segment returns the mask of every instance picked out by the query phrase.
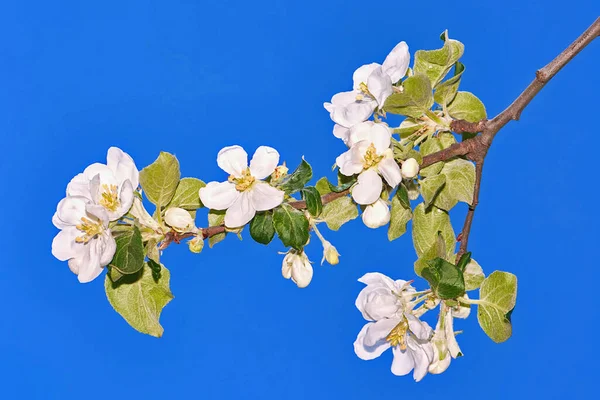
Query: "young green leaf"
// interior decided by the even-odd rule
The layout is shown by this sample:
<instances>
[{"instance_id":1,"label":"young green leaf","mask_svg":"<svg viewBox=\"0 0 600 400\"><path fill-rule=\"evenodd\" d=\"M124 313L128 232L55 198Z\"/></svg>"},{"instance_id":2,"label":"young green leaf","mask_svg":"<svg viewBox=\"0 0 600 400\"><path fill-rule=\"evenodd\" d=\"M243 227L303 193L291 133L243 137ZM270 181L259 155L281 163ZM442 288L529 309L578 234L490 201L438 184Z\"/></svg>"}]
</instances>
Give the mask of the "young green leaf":
<instances>
[{"instance_id":1,"label":"young green leaf","mask_svg":"<svg viewBox=\"0 0 600 400\"><path fill-rule=\"evenodd\" d=\"M428 281L434 293L441 299L454 299L465 294L465 285L462 271L456 266L441 258L436 258L427 262L427 266L421 270L422 277Z\"/></svg>"},{"instance_id":2,"label":"young green leaf","mask_svg":"<svg viewBox=\"0 0 600 400\"><path fill-rule=\"evenodd\" d=\"M208 214L208 218L209 226L218 226L224 224L225 214L225 210L213 210L211 209ZM224 240L226 236L226 231L212 236L208 239L209 243L209 247L212 248L216 244Z\"/></svg>"},{"instance_id":3,"label":"young green leaf","mask_svg":"<svg viewBox=\"0 0 600 400\"><path fill-rule=\"evenodd\" d=\"M321 214L323 207L321 196L319 192L316 187L307 187L301 190L302 197L306 202L307 209L312 216L317 217Z\"/></svg>"},{"instance_id":4,"label":"young green leaf","mask_svg":"<svg viewBox=\"0 0 600 400\"><path fill-rule=\"evenodd\" d=\"M257 213L255 217L251 220L249 228L250 234L253 239L259 243L266 245L270 243L273 238L275 233L275 229L273 223L273 215L271 211L267 211L263 212Z\"/></svg>"},{"instance_id":5,"label":"young green leaf","mask_svg":"<svg viewBox=\"0 0 600 400\"><path fill-rule=\"evenodd\" d=\"M286 176L280 185L278 185L280 189L284 191L287 194L291 194L296 192L302 189L309 182L312 177L312 169L309 163L308 163L303 159L301 163L292 174Z\"/></svg>"},{"instance_id":6,"label":"young green leaf","mask_svg":"<svg viewBox=\"0 0 600 400\"><path fill-rule=\"evenodd\" d=\"M437 207L447 211L453 208L459 201L471 204L473 197L475 181L475 167L473 163L467 160L461 159L455 159L445 163L438 176L445 176L445 184L433 200L433 204Z\"/></svg>"},{"instance_id":7,"label":"young green leaf","mask_svg":"<svg viewBox=\"0 0 600 400\"><path fill-rule=\"evenodd\" d=\"M413 69L415 74L420 73L425 74L431 82L431 87L436 87L443 79L462 55L464 51L464 45L460 42L449 38L446 30L441 37L444 42L444 46L440 49L427 51L425 50L420 50L415 53L415 60Z\"/></svg>"},{"instance_id":8,"label":"young green leaf","mask_svg":"<svg viewBox=\"0 0 600 400\"><path fill-rule=\"evenodd\" d=\"M446 184L446 176L442 174L436 175L423 179L420 183L420 190L424 200L425 207L428 208L433 201Z\"/></svg>"},{"instance_id":9,"label":"young green leaf","mask_svg":"<svg viewBox=\"0 0 600 400\"><path fill-rule=\"evenodd\" d=\"M512 326L510 318L511 313L515 306L517 293L517 279L515 275L507 272L495 271L483 280L480 290L480 298L478 302L478 311L477 315L479 324L484 331L494 342L499 343L503 342L509 339L512 334Z\"/></svg>"},{"instance_id":10,"label":"young green leaf","mask_svg":"<svg viewBox=\"0 0 600 400\"><path fill-rule=\"evenodd\" d=\"M344 196L329 203L324 206L320 219L325 221L329 229L336 231L345 223L358 217L358 212L357 207L350 197Z\"/></svg>"},{"instance_id":11,"label":"young green leaf","mask_svg":"<svg viewBox=\"0 0 600 400\"><path fill-rule=\"evenodd\" d=\"M123 232L115 238L116 244L116 250L113 258L109 266L124 275L134 274L142 268L144 263L144 250L141 233L137 226L134 226L133 229Z\"/></svg>"},{"instance_id":12,"label":"young green leaf","mask_svg":"<svg viewBox=\"0 0 600 400\"><path fill-rule=\"evenodd\" d=\"M420 203L413 211L413 242L416 252L419 257L423 256L431 247L435 245L438 237L438 232L441 232L442 237L446 246L446 260L452 260L456 244L455 237L448 213L436 207L432 207L426 211L424 204Z\"/></svg>"},{"instance_id":13,"label":"young green leaf","mask_svg":"<svg viewBox=\"0 0 600 400\"><path fill-rule=\"evenodd\" d=\"M202 181L195 178L182 178L177 187L174 195L168 207L177 207L192 211L202 207L203 207L199 197L199 189L207 185Z\"/></svg>"},{"instance_id":14,"label":"young green leaf","mask_svg":"<svg viewBox=\"0 0 600 400\"><path fill-rule=\"evenodd\" d=\"M322 178L318 180L315 186L320 194L322 196L326 194L331 193L332 191L330 187L332 185L328 180L326 177L322 177Z\"/></svg>"},{"instance_id":15,"label":"young green leaf","mask_svg":"<svg viewBox=\"0 0 600 400\"><path fill-rule=\"evenodd\" d=\"M410 210L411 207L410 202L408 191L406 187L403 182L400 182L399 184L395 195L398 199L403 207Z\"/></svg>"},{"instance_id":16,"label":"young green leaf","mask_svg":"<svg viewBox=\"0 0 600 400\"><path fill-rule=\"evenodd\" d=\"M454 76L443 82L437 85L434 95L435 102L443 106L449 104L456 96L460 83L461 77L465 69L464 65L460 62L456 62L455 65Z\"/></svg>"},{"instance_id":17,"label":"young green leaf","mask_svg":"<svg viewBox=\"0 0 600 400\"><path fill-rule=\"evenodd\" d=\"M159 208L165 206L170 202L174 195L180 179L180 174L179 163L176 157L169 153L165 152L161 152L158 158L150 165L141 170L139 176L140 183L145 194L151 202Z\"/></svg>"},{"instance_id":18,"label":"young green leaf","mask_svg":"<svg viewBox=\"0 0 600 400\"><path fill-rule=\"evenodd\" d=\"M287 247L292 247L300 251L308 241L309 237L309 223L304 214L285 203L278 207L274 210L273 219L274 228L282 242Z\"/></svg>"},{"instance_id":19,"label":"young green leaf","mask_svg":"<svg viewBox=\"0 0 600 400\"><path fill-rule=\"evenodd\" d=\"M476 96L469 92L457 92L455 99L447 106L448 112L452 118L465 120L473 123L481 121L487 117L485 106Z\"/></svg>"},{"instance_id":20,"label":"young green leaf","mask_svg":"<svg viewBox=\"0 0 600 400\"><path fill-rule=\"evenodd\" d=\"M398 238L403 235L406 231L406 224L410 221L412 217L412 213L410 207L406 208L402 203L399 196L394 196L392 199L390 224L389 225L387 234L390 241L392 241Z\"/></svg>"},{"instance_id":21,"label":"young green leaf","mask_svg":"<svg viewBox=\"0 0 600 400\"><path fill-rule=\"evenodd\" d=\"M403 83L403 91L395 93L389 96L385 102L384 109L387 112L403 115L410 117L417 118L429 110L433 104L433 99L431 82L426 75L419 73L406 79Z\"/></svg>"},{"instance_id":22,"label":"young green leaf","mask_svg":"<svg viewBox=\"0 0 600 400\"><path fill-rule=\"evenodd\" d=\"M460 258L457 264L457 266L460 270L464 272L466 267L469 263L471 260L471 252L465 252Z\"/></svg>"},{"instance_id":23,"label":"young green leaf","mask_svg":"<svg viewBox=\"0 0 600 400\"><path fill-rule=\"evenodd\" d=\"M105 289L107 298L112 306L132 327L140 332L161 338L164 330L159 321L162 310L174 297L169 288L170 272L162 265L159 278L156 282L152 275L152 269L147 265L136 274L123 277L118 284L114 284L107 275L105 279Z\"/></svg>"},{"instance_id":24,"label":"young green leaf","mask_svg":"<svg viewBox=\"0 0 600 400\"><path fill-rule=\"evenodd\" d=\"M465 286L467 291L475 290L480 287L485 277L482 267L472 258L465 267L463 274L465 279Z\"/></svg>"}]
</instances>

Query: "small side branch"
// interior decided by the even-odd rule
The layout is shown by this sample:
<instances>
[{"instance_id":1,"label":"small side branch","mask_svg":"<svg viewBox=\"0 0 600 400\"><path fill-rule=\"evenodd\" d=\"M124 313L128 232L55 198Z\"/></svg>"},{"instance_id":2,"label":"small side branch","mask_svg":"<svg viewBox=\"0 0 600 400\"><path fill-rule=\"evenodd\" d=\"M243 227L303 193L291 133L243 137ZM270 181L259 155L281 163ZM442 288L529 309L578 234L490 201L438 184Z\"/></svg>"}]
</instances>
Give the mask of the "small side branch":
<instances>
[{"instance_id":1,"label":"small side branch","mask_svg":"<svg viewBox=\"0 0 600 400\"><path fill-rule=\"evenodd\" d=\"M460 245L456 260L457 264L462 255L467 252L469 238L473 220L476 208L479 202L479 196L481 185L481 179L485 157L483 157L475 162L475 181L473 199L469 207L462 231L459 236Z\"/></svg>"}]
</instances>

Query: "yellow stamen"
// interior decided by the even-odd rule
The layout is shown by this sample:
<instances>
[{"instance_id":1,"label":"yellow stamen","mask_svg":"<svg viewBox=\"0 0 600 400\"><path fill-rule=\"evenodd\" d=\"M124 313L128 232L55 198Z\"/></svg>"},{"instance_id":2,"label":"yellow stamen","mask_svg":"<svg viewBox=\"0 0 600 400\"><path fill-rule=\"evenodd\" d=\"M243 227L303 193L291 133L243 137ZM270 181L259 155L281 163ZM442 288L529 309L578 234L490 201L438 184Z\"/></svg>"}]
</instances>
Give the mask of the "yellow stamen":
<instances>
[{"instance_id":1,"label":"yellow stamen","mask_svg":"<svg viewBox=\"0 0 600 400\"><path fill-rule=\"evenodd\" d=\"M101 205L108 210L113 212L117 210L120 204L118 196L117 185L102 184L103 191L99 200L100 205Z\"/></svg>"},{"instance_id":2,"label":"yellow stamen","mask_svg":"<svg viewBox=\"0 0 600 400\"><path fill-rule=\"evenodd\" d=\"M365 154L364 157L363 165L364 169L368 169L376 165L383 159L383 155L377 155L377 152L375 147L373 143L371 143L367 149Z\"/></svg>"},{"instance_id":3,"label":"yellow stamen","mask_svg":"<svg viewBox=\"0 0 600 400\"><path fill-rule=\"evenodd\" d=\"M237 178L232 175L229 176L228 181L235 184L238 191L244 191L248 189L252 186L255 181L255 177L251 173L249 168L246 168L242 173L240 178Z\"/></svg>"},{"instance_id":4,"label":"yellow stamen","mask_svg":"<svg viewBox=\"0 0 600 400\"><path fill-rule=\"evenodd\" d=\"M94 221L85 217L81 218L82 223L75 226L77 229L84 233L84 235L75 238L76 243L86 243L98 235L102 233L103 229L102 223L99 221Z\"/></svg>"},{"instance_id":5,"label":"yellow stamen","mask_svg":"<svg viewBox=\"0 0 600 400\"><path fill-rule=\"evenodd\" d=\"M405 317L403 317L402 321L392 329L386 337L386 341L388 341L392 347L399 346L401 350L406 350L406 336L408 329L408 323Z\"/></svg>"},{"instance_id":6,"label":"yellow stamen","mask_svg":"<svg viewBox=\"0 0 600 400\"><path fill-rule=\"evenodd\" d=\"M356 96L356 100L359 101L360 101L364 100L365 96L370 97L374 97L370 92L368 89L367 85L363 82L360 82L358 90L363 93L358 93Z\"/></svg>"}]
</instances>

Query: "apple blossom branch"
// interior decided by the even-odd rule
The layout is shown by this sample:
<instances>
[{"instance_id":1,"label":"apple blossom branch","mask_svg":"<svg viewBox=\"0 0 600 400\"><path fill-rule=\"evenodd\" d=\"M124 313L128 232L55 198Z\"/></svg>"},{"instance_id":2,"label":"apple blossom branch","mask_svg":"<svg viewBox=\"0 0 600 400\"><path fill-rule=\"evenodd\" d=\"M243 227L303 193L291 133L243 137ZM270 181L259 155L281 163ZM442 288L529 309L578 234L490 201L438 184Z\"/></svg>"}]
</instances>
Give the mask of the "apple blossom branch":
<instances>
[{"instance_id":1,"label":"apple blossom branch","mask_svg":"<svg viewBox=\"0 0 600 400\"><path fill-rule=\"evenodd\" d=\"M482 120L474 123L463 120L453 120L450 126L454 133L480 133L482 134L452 145L447 148L424 157L419 168L424 168L439 162L462 156L474 162L476 169L473 199L469 207L462 230L458 237L460 244L457 260L467 251L469 237L476 208L479 202L479 197L484 160L496 134L511 120L519 120L521 113L530 102L553 77L582 50L600 35L600 18L597 18L591 26L584 32L568 47L547 65L536 71L536 77L522 93L503 111L491 120ZM176 232L168 232L158 249L163 250L173 242L177 243L181 240L198 235L194 233L180 234ZM203 238L206 239L218 234L226 232L225 226L221 225L199 229ZM344 191L325 194L321 198L323 206L350 193L350 189ZM306 208L306 201L298 200L287 204L297 209L301 210Z\"/></svg>"}]
</instances>

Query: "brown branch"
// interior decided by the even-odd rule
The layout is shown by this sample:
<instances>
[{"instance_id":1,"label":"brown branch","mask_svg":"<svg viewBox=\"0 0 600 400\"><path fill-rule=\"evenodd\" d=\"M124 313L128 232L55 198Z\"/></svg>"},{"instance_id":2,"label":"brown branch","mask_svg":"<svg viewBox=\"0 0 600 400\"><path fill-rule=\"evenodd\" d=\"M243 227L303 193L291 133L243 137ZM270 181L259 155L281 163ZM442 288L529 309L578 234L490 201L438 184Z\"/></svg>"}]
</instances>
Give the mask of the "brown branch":
<instances>
[{"instance_id":1,"label":"brown branch","mask_svg":"<svg viewBox=\"0 0 600 400\"><path fill-rule=\"evenodd\" d=\"M544 67L536 72L536 78L517 98L510 106L491 120L483 120L475 123L462 120L453 120L450 128L457 133L480 133L482 134L455 144L443 150L423 157L420 168L424 168L441 161L446 161L456 157L465 157L475 163L476 169L476 175L473 200L469 208L462 231L460 235L460 246L458 258L467 251L468 241L476 207L479 201L480 186L484 160L495 136L510 120L518 120L523 110L546 84L570 61L584 48L600 35L600 17L589 28L558 56ZM175 232L168 232L159 248L163 250L173 242L179 243L183 239L195 236L194 233L179 234ZM201 228L202 237L206 239L210 237L227 231L224 225ZM321 197L323 204L326 204L349 193L349 189L338 193L332 192ZM287 203L298 210L306 209L306 202L302 200Z\"/></svg>"}]
</instances>

